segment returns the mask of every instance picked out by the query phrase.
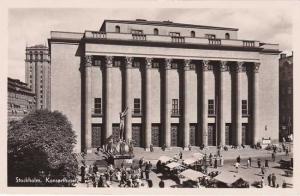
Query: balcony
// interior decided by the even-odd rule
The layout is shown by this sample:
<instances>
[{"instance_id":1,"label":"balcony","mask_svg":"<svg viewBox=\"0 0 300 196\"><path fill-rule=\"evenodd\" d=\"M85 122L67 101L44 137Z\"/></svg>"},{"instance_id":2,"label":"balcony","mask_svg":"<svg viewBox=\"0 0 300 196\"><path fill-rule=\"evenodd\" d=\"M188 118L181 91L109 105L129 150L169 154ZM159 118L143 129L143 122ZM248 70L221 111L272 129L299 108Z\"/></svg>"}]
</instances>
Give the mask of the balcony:
<instances>
[{"instance_id":1,"label":"balcony","mask_svg":"<svg viewBox=\"0 0 300 196\"><path fill-rule=\"evenodd\" d=\"M102 110L99 108L92 108L92 117L102 117L103 115Z\"/></svg>"},{"instance_id":2,"label":"balcony","mask_svg":"<svg viewBox=\"0 0 300 196\"><path fill-rule=\"evenodd\" d=\"M142 111L139 109L133 109L132 113L132 117L142 117Z\"/></svg>"},{"instance_id":3,"label":"balcony","mask_svg":"<svg viewBox=\"0 0 300 196\"><path fill-rule=\"evenodd\" d=\"M180 117L181 115L179 109L172 109L171 112L171 117Z\"/></svg>"},{"instance_id":4,"label":"balcony","mask_svg":"<svg viewBox=\"0 0 300 196\"><path fill-rule=\"evenodd\" d=\"M108 32L86 31L84 37L88 39L105 39L109 40L128 41L132 40L133 41L140 41L166 43L171 43L188 44L199 45L222 46L234 47L251 48L258 48L262 46L263 48L267 47L267 49L278 49L278 45L263 44L258 41L247 40L227 39L211 39L203 37L188 37L180 36L158 35L149 34L133 33L124 33Z\"/></svg>"}]
</instances>

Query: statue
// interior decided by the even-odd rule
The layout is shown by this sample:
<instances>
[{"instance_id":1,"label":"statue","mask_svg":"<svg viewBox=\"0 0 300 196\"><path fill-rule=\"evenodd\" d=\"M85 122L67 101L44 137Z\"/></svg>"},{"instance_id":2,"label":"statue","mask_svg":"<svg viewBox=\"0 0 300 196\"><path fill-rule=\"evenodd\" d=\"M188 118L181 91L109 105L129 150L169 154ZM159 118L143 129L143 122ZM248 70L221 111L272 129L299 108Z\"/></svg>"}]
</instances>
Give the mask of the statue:
<instances>
[{"instance_id":1,"label":"statue","mask_svg":"<svg viewBox=\"0 0 300 196\"><path fill-rule=\"evenodd\" d=\"M120 139L123 140L124 133L125 123L125 118L127 114L128 108L127 106L123 112L120 112L120 132L121 136L120 134Z\"/></svg>"}]
</instances>

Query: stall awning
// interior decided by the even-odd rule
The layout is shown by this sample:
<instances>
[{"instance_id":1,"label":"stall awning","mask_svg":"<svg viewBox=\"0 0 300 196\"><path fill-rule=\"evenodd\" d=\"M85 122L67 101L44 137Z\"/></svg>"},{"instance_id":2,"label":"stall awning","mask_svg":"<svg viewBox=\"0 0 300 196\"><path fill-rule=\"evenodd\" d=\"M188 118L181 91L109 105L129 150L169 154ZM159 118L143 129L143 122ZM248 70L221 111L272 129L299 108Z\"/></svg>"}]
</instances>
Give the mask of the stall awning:
<instances>
[{"instance_id":1,"label":"stall awning","mask_svg":"<svg viewBox=\"0 0 300 196\"><path fill-rule=\"evenodd\" d=\"M225 171L222 171L221 173L214 177L215 180L226 183L227 184L231 184L233 183L240 178L241 178L237 173L229 172Z\"/></svg>"},{"instance_id":2,"label":"stall awning","mask_svg":"<svg viewBox=\"0 0 300 196\"><path fill-rule=\"evenodd\" d=\"M187 165L189 165L194 163L199 160L195 159L197 158L189 158L183 161L183 163Z\"/></svg>"},{"instance_id":3,"label":"stall awning","mask_svg":"<svg viewBox=\"0 0 300 196\"><path fill-rule=\"evenodd\" d=\"M175 169L173 168L179 167L182 165L176 162L172 162L168 164L165 166L171 169Z\"/></svg>"},{"instance_id":4,"label":"stall awning","mask_svg":"<svg viewBox=\"0 0 300 196\"><path fill-rule=\"evenodd\" d=\"M197 180L199 179L197 178L203 177L207 176L206 175L202 173L191 169L188 169L184 171L179 174L181 175L188 179L196 181Z\"/></svg>"},{"instance_id":5,"label":"stall awning","mask_svg":"<svg viewBox=\"0 0 300 196\"><path fill-rule=\"evenodd\" d=\"M205 156L201 153L195 153L194 152L193 157L197 159L201 159Z\"/></svg>"},{"instance_id":6,"label":"stall awning","mask_svg":"<svg viewBox=\"0 0 300 196\"><path fill-rule=\"evenodd\" d=\"M165 163L171 160L172 160L172 158L167 156L162 156L158 158L160 159L159 160L163 163Z\"/></svg>"}]
</instances>

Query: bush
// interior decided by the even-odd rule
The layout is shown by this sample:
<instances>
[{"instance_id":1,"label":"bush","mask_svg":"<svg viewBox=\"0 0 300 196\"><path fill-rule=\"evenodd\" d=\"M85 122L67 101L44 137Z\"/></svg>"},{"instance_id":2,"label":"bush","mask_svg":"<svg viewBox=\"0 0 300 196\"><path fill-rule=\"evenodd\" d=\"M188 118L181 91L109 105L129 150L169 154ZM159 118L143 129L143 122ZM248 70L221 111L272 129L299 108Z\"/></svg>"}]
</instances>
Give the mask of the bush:
<instances>
[{"instance_id":1,"label":"bush","mask_svg":"<svg viewBox=\"0 0 300 196\"><path fill-rule=\"evenodd\" d=\"M76 137L71 125L71 124L64 115L57 111L51 112L47 110L38 110L37 112L31 113L20 121L10 124L8 131L8 186L72 186L76 180L78 166L75 154L73 152L74 145L76 142ZM16 178L25 179L25 178L36 179L40 179L41 182L16 183ZM53 180L52 183L46 182L46 177Z\"/></svg>"}]
</instances>

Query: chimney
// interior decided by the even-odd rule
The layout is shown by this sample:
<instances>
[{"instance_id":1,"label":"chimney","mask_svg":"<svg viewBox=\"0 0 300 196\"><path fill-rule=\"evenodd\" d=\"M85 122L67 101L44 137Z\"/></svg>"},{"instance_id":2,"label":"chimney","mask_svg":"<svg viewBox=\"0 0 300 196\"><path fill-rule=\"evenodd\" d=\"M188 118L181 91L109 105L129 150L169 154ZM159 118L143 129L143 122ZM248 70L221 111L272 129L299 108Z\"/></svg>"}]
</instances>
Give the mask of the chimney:
<instances>
[{"instance_id":1,"label":"chimney","mask_svg":"<svg viewBox=\"0 0 300 196\"><path fill-rule=\"evenodd\" d=\"M286 58L286 54L285 53L281 53L280 55L280 59Z\"/></svg>"}]
</instances>

